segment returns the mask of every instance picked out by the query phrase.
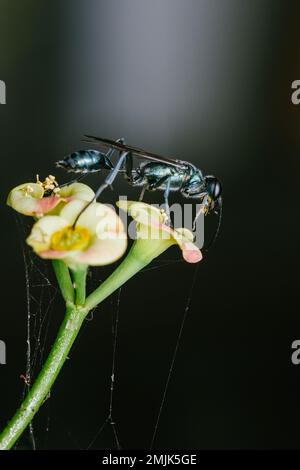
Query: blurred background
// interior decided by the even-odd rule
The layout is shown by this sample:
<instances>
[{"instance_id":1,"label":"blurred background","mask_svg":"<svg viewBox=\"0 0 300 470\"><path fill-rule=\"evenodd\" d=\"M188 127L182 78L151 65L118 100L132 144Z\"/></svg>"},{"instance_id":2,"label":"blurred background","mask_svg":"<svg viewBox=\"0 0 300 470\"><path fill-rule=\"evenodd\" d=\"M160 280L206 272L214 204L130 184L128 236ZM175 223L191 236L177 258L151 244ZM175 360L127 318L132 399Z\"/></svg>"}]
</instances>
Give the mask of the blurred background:
<instances>
[{"instance_id":1,"label":"blurred background","mask_svg":"<svg viewBox=\"0 0 300 470\"><path fill-rule=\"evenodd\" d=\"M218 175L224 187L224 217L220 237L200 265L153 448L184 449L299 448L300 394L300 368L291 363L291 343L300 337L298 284L300 108L291 103L291 82L300 78L299 2L244 0L71 0L40 2L36 0L0 0L0 79L7 83L7 104L0 106L1 198L1 293L0 338L7 344L7 365L0 365L0 424L2 428L20 404L24 383L20 377L26 370L27 313L25 271L31 272L32 342L41 341L36 358L36 371L49 350L63 316L63 306L57 294L49 312L48 307L55 294L54 281L48 263L41 263L26 252L27 261L24 267L22 246L29 221L21 221L4 203L10 188L53 172L61 183L69 177L54 167L54 162L72 151L84 147L79 141L84 133L112 138L125 137L128 143L163 155L188 160L201 168L204 173ZM122 449L149 449L194 272L192 265L165 263L135 276L121 291L120 298L113 415ZM54 388L34 422L37 449L92 449L117 448L111 426L98 433L108 414L112 357L112 323L118 302L116 294L103 303L85 325ZM107 202L114 202L119 194L138 195L120 178L105 196ZM93 269L90 285L98 285L115 267ZM164 256L165 260L179 259L180 253L173 247ZM19 441L19 448L32 448L27 432ZM103 175L96 175L86 181L96 189ZM148 200L161 203L161 194L155 192ZM172 195L171 202L186 202L178 195ZM207 227L214 228L214 219Z\"/></svg>"}]
</instances>

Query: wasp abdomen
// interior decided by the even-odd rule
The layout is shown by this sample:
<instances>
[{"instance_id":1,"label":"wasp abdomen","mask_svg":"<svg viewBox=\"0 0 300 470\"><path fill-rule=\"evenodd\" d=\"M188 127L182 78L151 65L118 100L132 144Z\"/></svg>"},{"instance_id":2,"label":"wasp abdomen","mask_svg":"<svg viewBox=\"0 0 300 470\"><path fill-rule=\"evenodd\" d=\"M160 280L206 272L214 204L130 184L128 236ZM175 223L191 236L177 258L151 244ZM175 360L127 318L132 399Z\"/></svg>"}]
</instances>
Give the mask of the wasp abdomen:
<instances>
[{"instance_id":1,"label":"wasp abdomen","mask_svg":"<svg viewBox=\"0 0 300 470\"><path fill-rule=\"evenodd\" d=\"M103 169L113 169L113 165L109 159L106 155L98 151L94 150L81 150L73 153L65 157L64 159L57 162L56 165L63 168L68 171L78 173L86 173L97 172Z\"/></svg>"}]
</instances>

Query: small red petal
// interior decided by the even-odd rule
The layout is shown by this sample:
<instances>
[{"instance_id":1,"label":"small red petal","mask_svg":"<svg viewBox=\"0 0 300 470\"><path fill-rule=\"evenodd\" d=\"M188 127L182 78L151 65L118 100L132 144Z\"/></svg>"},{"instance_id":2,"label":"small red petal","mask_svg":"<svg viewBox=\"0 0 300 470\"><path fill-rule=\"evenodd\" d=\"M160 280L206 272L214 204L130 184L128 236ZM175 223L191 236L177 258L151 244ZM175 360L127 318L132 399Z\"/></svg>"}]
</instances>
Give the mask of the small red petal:
<instances>
[{"instance_id":1,"label":"small red petal","mask_svg":"<svg viewBox=\"0 0 300 470\"><path fill-rule=\"evenodd\" d=\"M62 259L66 257L70 252L66 251L50 250L46 250L38 253L41 258L48 259Z\"/></svg>"},{"instance_id":2,"label":"small red petal","mask_svg":"<svg viewBox=\"0 0 300 470\"><path fill-rule=\"evenodd\" d=\"M183 258L189 263L196 263L201 261L203 256L202 255L201 251L198 249L192 244L188 243L184 243L182 249L183 247Z\"/></svg>"},{"instance_id":3,"label":"small red petal","mask_svg":"<svg viewBox=\"0 0 300 470\"><path fill-rule=\"evenodd\" d=\"M43 214L48 212L55 208L59 203L61 200L59 197L55 196L50 196L41 199L37 201L37 208L35 212L38 214L42 213Z\"/></svg>"}]
</instances>

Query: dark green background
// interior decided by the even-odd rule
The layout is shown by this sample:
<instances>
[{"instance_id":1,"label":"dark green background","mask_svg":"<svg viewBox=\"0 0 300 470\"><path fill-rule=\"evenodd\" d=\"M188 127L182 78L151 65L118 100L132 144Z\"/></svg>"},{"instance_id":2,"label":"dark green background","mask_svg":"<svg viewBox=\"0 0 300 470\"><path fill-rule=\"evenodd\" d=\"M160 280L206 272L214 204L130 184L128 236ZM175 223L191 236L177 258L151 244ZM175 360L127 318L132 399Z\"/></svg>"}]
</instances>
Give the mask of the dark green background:
<instances>
[{"instance_id":1,"label":"dark green background","mask_svg":"<svg viewBox=\"0 0 300 470\"><path fill-rule=\"evenodd\" d=\"M1 287L0 338L7 343L7 365L0 367L0 423L2 428L18 406L23 387L20 375L25 372L26 352L26 302L21 240L13 212L5 206L5 198L11 188L34 177L36 173L44 176L54 172L54 161L79 147L82 134L87 133L116 138L123 136L130 143L158 153L188 160L221 179L224 189L224 221L219 239L199 268L196 285L158 430L155 447L175 449L256 448L300 448L300 368L291 364L291 342L300 338L299 291L298 284L300 108L291 104L291 82L300 78L299 2L268 0L151 0L66 0L60 1L0 0L0 78L7 84L7 104L0 107L1 203ZM179 263L139 274L122 289L113 412L122 448L148 449L194 271L194 266ZM111 358L111 317L117 301L114 297L107 300L85 326L48 400L34 422L38 449L86 449L108 413ZM50 347L63 314L63 306L57 301L52 312L45 351ZM95 442L92 449L112 448L115 444L109 427ZM108 202L115 200L118 194L138 195L120 180L115 185L115 193L106 192ZM108 274L114 267L94 271L94 283ZM176 259L180 254L174 247L165 257ZM25 434L19 444L30 449L30 444ZM95 189L100 179L98 175L89 180ZM52 295L50 287L43 303ZM161 201L157 193L151 200ZM56 175L67 180L62 172Z\"/></svg>"}]
</instances>

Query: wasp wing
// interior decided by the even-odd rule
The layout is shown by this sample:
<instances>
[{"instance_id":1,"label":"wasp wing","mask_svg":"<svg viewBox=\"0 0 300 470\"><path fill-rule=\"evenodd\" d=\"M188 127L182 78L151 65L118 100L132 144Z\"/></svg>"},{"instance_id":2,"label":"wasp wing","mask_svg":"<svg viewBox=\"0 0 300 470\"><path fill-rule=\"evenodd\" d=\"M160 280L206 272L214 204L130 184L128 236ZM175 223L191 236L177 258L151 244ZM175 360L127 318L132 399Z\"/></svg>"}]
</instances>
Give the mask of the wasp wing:
<instances>
[{"instance_id":1,"label":"wasp wing","mask_svg":"<svg viewBox=\"0 0 300 470\"><path fill-rule=\"evenodd\" d=\"M84 142L97 145L103 148L112 148L121 151L128 151L138 158L142 158L148 160L167 164L175 167L181 170L184 166L184 162L179 161L174 159L165 158L150 152L145 151L141 149L124 144L108 139L97 137L85 135L83 141Z\"/></svg>"}]
</instances>

